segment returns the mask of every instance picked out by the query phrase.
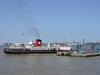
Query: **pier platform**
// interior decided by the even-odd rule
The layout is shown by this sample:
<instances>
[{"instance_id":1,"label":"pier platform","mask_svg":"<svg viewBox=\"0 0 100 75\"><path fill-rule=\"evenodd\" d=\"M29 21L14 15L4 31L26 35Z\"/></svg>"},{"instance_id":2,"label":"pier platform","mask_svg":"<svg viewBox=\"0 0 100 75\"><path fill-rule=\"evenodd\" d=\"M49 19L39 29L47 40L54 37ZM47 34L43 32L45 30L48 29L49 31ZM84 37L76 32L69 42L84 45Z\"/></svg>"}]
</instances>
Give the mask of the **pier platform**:
<instances>
[{"instance_id":1,"label":"pier platform","mask_svg":"<svg viewBox=\"0 0 100 75\"><path fill-rule=\"evenodd\" d=\"M58 50L57 52L57 56L65 56L78 57L86 57L99 56L100 54L100 52L93 52L81 53L77 51L70 51L62 50Z\"/></svg>"}]
</instances>

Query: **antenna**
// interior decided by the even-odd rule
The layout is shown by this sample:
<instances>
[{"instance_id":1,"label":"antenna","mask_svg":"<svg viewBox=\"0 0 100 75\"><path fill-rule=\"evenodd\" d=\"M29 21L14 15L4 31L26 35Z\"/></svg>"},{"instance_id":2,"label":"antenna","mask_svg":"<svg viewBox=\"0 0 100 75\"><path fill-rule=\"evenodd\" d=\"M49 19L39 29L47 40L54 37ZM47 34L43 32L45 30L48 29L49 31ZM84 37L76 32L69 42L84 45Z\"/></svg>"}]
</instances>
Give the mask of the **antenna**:
<instances>
[{"instance_id":1,"label":"antenna","mask_svg":"<svg viewBox=\"0 0 100 75\"><path fill-rule=\"evenodd\" d=\"M63 34L63 39L64 43L66 40L66 36L67 35Z\"/></svg>"},{"instance_id":2,"label":"antenna","mask_svg":"<svg viewBox=\"0 0 100 75\"><path fill-rule=\"evenodd\" d=\"M85 39L83 37L82 42L83 40L83 44L85 44Z\"/></svg>"}]
</instances>

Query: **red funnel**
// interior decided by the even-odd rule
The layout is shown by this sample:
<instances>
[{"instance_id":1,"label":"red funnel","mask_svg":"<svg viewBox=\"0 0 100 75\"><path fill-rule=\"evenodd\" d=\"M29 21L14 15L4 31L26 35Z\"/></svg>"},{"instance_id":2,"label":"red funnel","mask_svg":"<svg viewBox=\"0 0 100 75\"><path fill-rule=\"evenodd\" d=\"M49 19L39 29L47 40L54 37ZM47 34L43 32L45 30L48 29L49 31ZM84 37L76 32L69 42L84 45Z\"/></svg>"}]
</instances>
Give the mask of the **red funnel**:
<instances>
[{"instance_id":1,"label":"red funnel","mask_svg":"<svg viewBox=\"0 0 100 75\"><path fill-rule=\"evenodd\" d=\"M36 39L35 46L37 46L37 47L42 45L42 40L38 39Z\"/></svg>"}]
</instances>

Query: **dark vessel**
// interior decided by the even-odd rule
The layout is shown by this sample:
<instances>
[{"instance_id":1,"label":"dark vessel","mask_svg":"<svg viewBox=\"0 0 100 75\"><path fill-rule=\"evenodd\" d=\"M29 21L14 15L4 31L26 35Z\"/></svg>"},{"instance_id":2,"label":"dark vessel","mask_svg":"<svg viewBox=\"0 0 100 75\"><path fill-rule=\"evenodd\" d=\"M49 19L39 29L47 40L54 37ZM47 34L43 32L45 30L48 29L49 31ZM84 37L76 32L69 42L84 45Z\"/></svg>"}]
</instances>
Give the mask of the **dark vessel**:
<instances>
[{"instance_id":1,"label":"dark vessel","mask_svg":"<svg viewBox=\"0 0 100 75\"><path fill-rule=\"evenodd\" d=\"M43 45L42 40L38 39L36 39L35 43L31 42L31 44L17 44L19 43L14 44L10 44L9 47L5 48L4 49L4 53L9 54L29 54L34 53L32 54L36 53L34 54L40 53L38 54L47 53L56 53L57 52L55 47L51 47L50 44L44 44Z\"/></svg>"},{"instance_id":2,"label":"dark vessel","mask_svg":"<svg viewBox=\"0 0 100 75\"><path fill-rule=\"evenodd\" d=\"M54 49L48 50L50 49L42 49L44 50L40 49L36 50L37 49L33 49L21 48L5 48L4 51L4 53L11 54L36 54L40 53L38 54L49 53L56 53L56 50Z\"/></svg>"}]
</instances>

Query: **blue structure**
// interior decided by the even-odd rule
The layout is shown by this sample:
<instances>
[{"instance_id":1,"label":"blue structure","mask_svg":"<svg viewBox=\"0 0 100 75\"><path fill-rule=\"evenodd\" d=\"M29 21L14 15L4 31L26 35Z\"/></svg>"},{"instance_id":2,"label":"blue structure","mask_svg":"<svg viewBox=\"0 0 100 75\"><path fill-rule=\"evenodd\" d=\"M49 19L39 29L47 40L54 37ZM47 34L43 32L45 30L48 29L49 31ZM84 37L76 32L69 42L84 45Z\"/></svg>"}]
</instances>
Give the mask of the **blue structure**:
<instances>
[{"instance_id":1,"label":"blue structure","mask_svg":"<svg viewBox=\"0 0 100 75\"><path fill-rule=\"evenodd\" d=\"M77 45L77 49L79 52L80 53L91 53L100 52L100 43L85 43L87 44L83 44Z\"/></svg>"}]
</instances>

